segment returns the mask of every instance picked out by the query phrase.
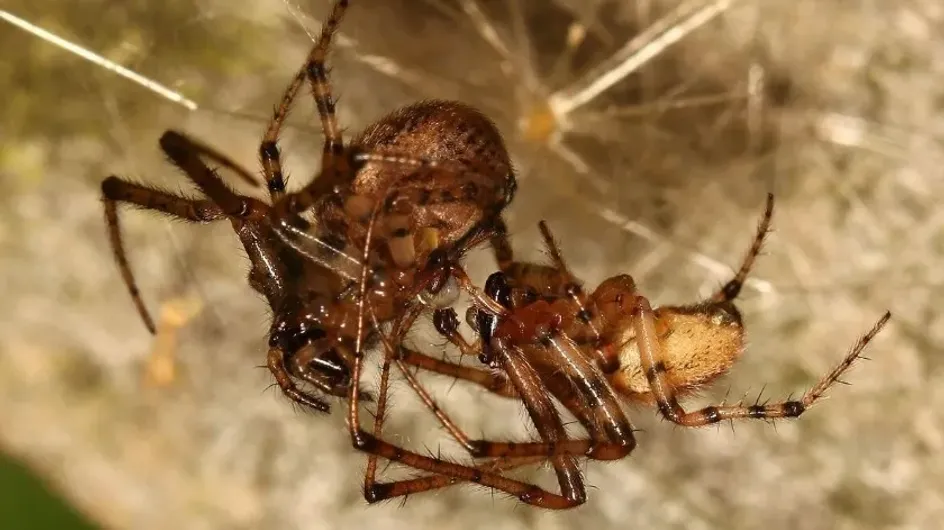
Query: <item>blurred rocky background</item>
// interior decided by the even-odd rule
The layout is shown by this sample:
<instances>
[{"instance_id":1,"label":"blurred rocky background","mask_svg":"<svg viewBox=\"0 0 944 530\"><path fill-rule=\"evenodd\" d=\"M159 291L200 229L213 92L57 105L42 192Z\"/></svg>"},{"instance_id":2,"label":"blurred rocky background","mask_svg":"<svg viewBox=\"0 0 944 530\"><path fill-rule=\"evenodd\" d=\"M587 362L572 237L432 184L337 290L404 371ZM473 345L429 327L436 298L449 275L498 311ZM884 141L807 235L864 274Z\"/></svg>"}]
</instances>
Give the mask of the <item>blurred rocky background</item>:
<instances>
[{"instance_id":1,"label":"blurred rocky background","mask_svg":"<svg viewBox=\"0 0 944 530\"><path fill-rule=\"evenodd\" d=\"M134 312L107 247L98 193L101 180L111 173L166 187L189 190L159 152L156 139L168 127L191 132L255 170L258 143L272 107L302 60L329 6L327 0L232 2L219 0L39 2L6 0L0 14L21 17L177 91L197 106L175 103L0 20L0 78L0 279L0 445L104 528L519 528L542 527L833 529L932 528L944 517L944 351L940 304L944 259L944 146L942 5L930 0L891 2L799 0L354 0L331 62L341 121L352 133L401 104L424 98L456 98L478 106L497 121L512 149L520 177L519 195L509 212L514 244L523 257L540 257L536 221L547 218L575 272L591 286L613 273L629 272L656 303L691 302L724 282L748 245L768 191L777 195L774 231L742 303L751 346L732 374L694 404L724 397L797 395L831 367L888 307L894 320L832 397L796 422L685 430L660 421L650 409L631 410L641 446L623 462L587 465L588 505L565 513L543 512L469 486L370 507L360 497L365 457L351 449L341 413L321 417L295 409L273 389L262 363L269 314L245 282L246 261L227 224L200 228L135 211L123 211L127 242L146 302L163 319L165 344L156 344ZM499 438L528 435L526 415L518 407L441 378L425 377L447 410L472 433ZM459 452L401 382L394 391L388 436L418 450ZM317 171L321 143L311 99L302 96L282 145L295 186ZM420 333L412 340L428 352L442 344ZM472 258L481 279L491 265L486 256ZM548 470L523 475L546 483Z\"/></svg>"}]
</instances>

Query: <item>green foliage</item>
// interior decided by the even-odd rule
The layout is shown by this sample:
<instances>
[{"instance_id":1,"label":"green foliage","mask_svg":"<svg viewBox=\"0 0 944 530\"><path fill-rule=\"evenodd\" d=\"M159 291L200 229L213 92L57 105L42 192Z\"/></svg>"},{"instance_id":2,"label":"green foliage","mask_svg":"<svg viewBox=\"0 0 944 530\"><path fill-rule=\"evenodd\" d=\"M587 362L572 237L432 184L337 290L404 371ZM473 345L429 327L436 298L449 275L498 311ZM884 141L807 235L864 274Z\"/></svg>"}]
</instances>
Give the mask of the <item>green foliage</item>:
<instances>
[{"instance_id":1,"label":"green foliage","mask_svg":"<svg viewBox=\"0 0 944 530\"><path fill-rule=\"evenodd\" d=\"M0 455L0 528L22 530L92 530L96 528L50 489L26 467L7 456Z\"/></svg>"}]
</instances>

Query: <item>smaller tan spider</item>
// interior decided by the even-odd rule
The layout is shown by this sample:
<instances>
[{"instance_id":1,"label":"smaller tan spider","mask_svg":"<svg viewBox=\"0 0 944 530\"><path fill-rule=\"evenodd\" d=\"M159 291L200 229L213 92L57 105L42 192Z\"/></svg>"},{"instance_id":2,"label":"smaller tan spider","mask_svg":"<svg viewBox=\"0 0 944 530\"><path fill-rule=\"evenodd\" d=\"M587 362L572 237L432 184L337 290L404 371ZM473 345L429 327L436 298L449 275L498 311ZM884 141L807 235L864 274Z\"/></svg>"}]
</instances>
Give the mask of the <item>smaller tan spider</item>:
<instances>
[{"instance_id":1,"label":"smaller tan spider","mask_svg":"<svg viewBox=\"0 0 944 530\"><path fill-rule=\"evenodd\" d=\"M500 248L497 256L501 271L490 276L483 291L474 286L461 270L453 273L474 300L467 319L480 337L475 345L468 343L458 332L459 320L452 309L439 309L434 314L435 327L464 354L478 357L488 370L443 361L400 347L398 359L412 365L475 383L499 395L521 399L540 437L538 442L471 440L411 377L410 382L450 434L475 458L488 459L479 463L480 475L460 480L454 476L430 476L373 486L366 497L376 500L426 491L465 481L482 483L479 479L515 467L549 460L557 474L560 494L517 482L498 488L529 504L552 509L570 508L586 502L586 491L576 458L583 456L597 460L617 460L628 456L636 446L634 430L623 409L625 402L655 406L665 419L685 427L707 426L724 420L794 418L809 410L859 357L866 346L891 318L888 311L859 339L844 359L798 400L748 405L713 405L687 412L678 399L710 384L729 370L744 351L744 326L734 302L762 246L772 218L774 198L771 194L753 242L736 276L708 299L689 305L652 308L629 275L618 275L604 281L587 296L567 267L546 224L540 226L553 266L516 262ZM576 417L589 434L585 439L570 439L555 405L555 399ZM379 393L384 400L386 389L383 384Z\"/></svg>"}]
</instances>

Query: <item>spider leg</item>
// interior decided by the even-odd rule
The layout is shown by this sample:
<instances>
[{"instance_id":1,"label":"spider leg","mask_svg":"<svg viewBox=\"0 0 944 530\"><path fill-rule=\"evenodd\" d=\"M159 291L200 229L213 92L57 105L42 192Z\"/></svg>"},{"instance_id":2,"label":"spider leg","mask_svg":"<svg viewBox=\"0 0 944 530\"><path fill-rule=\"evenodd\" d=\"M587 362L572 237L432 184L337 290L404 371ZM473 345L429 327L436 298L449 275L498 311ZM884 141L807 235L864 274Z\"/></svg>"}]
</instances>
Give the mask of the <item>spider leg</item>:
<instances>
[{"instance_id":1,"label":"spider leg","mask_svg":"<svg viewBox=\"0 0 944 530\"><path fill-rule=\"evenodd\" d=\"M513 383L543 443L537 444L550 448L564 447L570 442L559 414L555 407L550 394L542 382L538 372L525 357L520 348L499 344L494 349L497 362ZM561 449L545 452L557 475L562 495L578 503L586 502L585 487L573 453ZM472 442L478 448L473 454L478 457L499 456L518 456L491 453L517 444L510 442L493 442L481 440Z\"/></svg>"},{"instance_id":2,"label":"spider leg","mask_svg":"<svg viewBox=\"0 0 944 530\"><path fill-rule=\"evenodd\" d=\"M375 483L375 489L384 489L390 491L387 499L400 496L404 496L453 486L464 482L449 475L428 475L411 479L382 483ZM495 459L478 465L474 469L495 473L510 470L528 465L538 464L547 460L546 455L536 457L508 458Z\"/></svg>"},{"instance_id":3,"label":"spider leg","mask_svg":"<svg viewBox=\"0 0 944 530\"><path fill-rule=\"evenodd\" d=\"M337 122L325 61L333 37L348 6L348 0L338 0L334 5L330 14L323 27L319 38L311 50L305 63L292 80L286 89L261 142L259 151L269 192L273 203L279 202L285 194L285 180L283 174L279 149L277 144L281 129L303 82L307 79L311 82L312 91L322 123L322 129L325 137L322 167L331 169L335 167L334 160L343 150L343 141ZM313 196L320 196L334 185L334 180L322 176L306 187Z\"/></svg>"},{"instance_id":4,"label":"spider leg","mask_svg":"<svg viewBox=\"0 0 944 530\"><path fill-rule=\"evenodd\" d=\"M493 374L486 371L438 360L402 346L402 338L397 344L395 351L389 344L385 344L393 356L394 361L408 383L424 404L453 438L468 452L475 456L478 450L477 446L472 444L468 435L458 427L434 399L416 377L408 368L408 362L414 366L430 369L439 373L455 374L459 377L487 386L485 380ZM516 390L509 383L506 378L502 380L496 376L494 381L501 381L505 382L505 388L497 391L511 392L516 397ZM385 385L383 378L381 385ZM383 397L386 391L382 390Z\"/></svg>"},{"instance_id":5,"label":"spider leg","mask_svg":"<svg viewBox=\"0 0 944 530\"><path fill-rule=\"evenodd\" d=\"M595 300L586 296L567 266L547 224L542 221L539 227L554 266L548 267L510 260L510 250L502 251L503 241L493 244L498 262L504 265L504 273L495 274L488 281L503 284L511 300L523 298L515 293L511 283L532 287L541 296L569 298L576 308L574 320L556 326L547 321L548 316L556 317L573 312L559 303L552 305L545 301L527 303L514 311L514 318L531 326L533 336L527 338L529 357L538 363L544 384L567 409L572 412L590 433L590 440L567 440L558 450L553 444L493 445L485 449L495 456L510 454L519 456L577 451L597 459L619 459L629 454L636 445L632 427L621 408L601 369L605 371L613 365L618 368L618 359L610 352L596 346L602 343L602 315L595 308ZM486 297L458 270L457 279L476 301ZM586 337L581 345L570 335L578 333ZM498 312L488 309L497 315L508 314L503 310ZM498 234L503 233L502 226L498 226ZM588 352L594 362L587 360Z\"/></svg>"},{"instance_id":6,"label":"spider leg","mask_svg":"<svg viewBox=\"0 0 944 530\"><path fill-rule=\"evenodd\" d=\"M410 370L406 364L397 358L396 362L398 367L410 386L418 395L426 408L429 409L454 440L460 444L466 451L475 456L478 448L470 442L470 438L448 415L438 404Z\"/></svg>"},{"instance_id":7,"label":"spider leg","mask_svg":"<svg viewBox=\"0 0 944 530\"><path fill-rule=\"evenodd\" d=\"M506 377L494 372L438 359L416 351L403 347L398 354L398 360L405 370L407 366L413 366L428 371L463 380L475 384L496 395L508 398L518 398L517 393Z\"/></svg>"},{"instance_id":8,"label":"spider leg","mask_svg":"<svg viewBox=\"0 0 944 530\"><path fill-rule=\"evenodd\" d=\"M127 203L182 219L204 223L226 218L219 207L211 201L190 199L159 190L124 181L115 176L111 176L102 181L102 196L110 243L124 282L131 296L137 310L149 331L153 334L157 331L153 320L143 302L130 265L122 239L117 208L117 203Z\"/></svg>"},{"instance_id":9,"label":"spider leg","mask_svg":"<svg viewBox=\"0 0 944 530\"><path fill-rule=\"evenodd\" d=\"M161 137L159 141L161 147L174 164L184 171L189 178L194 182L209 199L213 201L226 216L235 219L244 219L252 217L260 218L269 208L255 199L236 194L226 186L220 177L200 158L201 148L185 135L174 131L166 131Z\"/></svg>"},{"instance_id":10,"label":"spider leg","mask_svg":"<svg viewBox=\"0 0 944 530\"><path fill-rule=\"evenodd\" d=\"M331 166L331 159L343 152L343 140L341 131L336 118L334 101L329 80L327 76L326 57L330 49L331 39L336 32L348 6L348 0L338 0L334 5L331 12L322 29L318 42L312 50L304 67L319 114L325 139L323 150L324 156L322 164Z\"/></svg>"},{"instance_id":11,"label":"spider leg","mask_svg":"<svg viewBox=\"0 0 944 530\"><path fill-rule=\"evenodd\" d=\"M487 283L495 293L484 293L474 286L461 269L456 267L455 274L460 284L477 301L491 302L495 307L485 308L508 326L504 330L500 327L495 329L490 339L480 327L483 344L488 341L499 356L496 360L516 388L542 438L542 442L532 443L473 441L479 449L475 456L518 457L544 455L563 455L584 454L597 459L617 459L628 455L636 445L632 427L621 408L618 400L601 372L585 355L576 343L552 324L558 313L546 302L540 301L513 309L504 308L498 302L510 288L503 273L494 273ZM547 407L549 391L577 416L590 434L590 440L570 440L562 430L556 410ZM437 322L437 330L462 348L462 342L455 332L455 324L446 325L450 319L440 317ZM525 349L508 342L509 340L523 344ZM538 379L527 378L532 371Z\"/></svg>"},{"instance_id":12,"label":"spider leg","mask_svg":"<svg viewBox=\"0 0 944 530\"><path fill-rule=\"evenodd\" d=\"M860 337L848 354L835 368L804 394L800 400L749 406L708 406L695 411L687 412L679 404L675 389L667 376L667 370L656 331L654 314L647 299L637 295L633 310L633 320L642 367L661 414L667 419L681 426L694 427L716 423L723 420L743 418L762 419L797 417L810 408L840 377L861 355L867 345L889 320L891 314L886 312L870 331Z\"/></svg>"},{"instance_id":13,"label":"spider leg","mask_svg":"<svg viewBox=\"0 0 944 530\"><path fill-rule=\"evenodd\" d=\"M381 375L377 405L374 417L374 422L373 437L376 439L382 439L382 430L385 417L388 392L391 358L390 346L382 332L380 334L384 347L384 356L381 368ZM379 454L374 453L370 453L365 471L364 486L365 498L368 492L372 491L373 487L376 482L376 474Z\"/></svg>"},{"instance_id":14,"label":"spider leg","mask_svg":"<svg viewBox=\"0 0 944 530\"><path fill-rule=\"evenodd\" d=\"M769 232L773 214L774 202L774 194L768 194L764 213L761 221L758 225L754 239L738 271L733 278L724 285L721 289L708 299L708 302L716 303L733 301L739 294L762 248L765 237Z\"/></svg>"},{"instance_id":15,"label":"spider leg","mask_svg":"<svg viewBox=\"0 0 944 530\"><path fill-rule=\"evenodd\" d=\"M561 252L558 244L554 238L546 221L543 220L539 222L539 229L541 233L543 241L555 267L558 271L569 279L573 280L574 278L566 264Z\"/></svg>"},{"instance_id":16,"label":"spider leg","mask_svg":"<svg viewBox=\"0 0 944 530\"><path fill-rule=\"evenodd\" d=\"M549 501L554 503L551 508L558 507L562 508L571 507L585 502L586 494L580 473L575 461L570 455L562 454L549 457L558 473L558 479L561 489L561 495L540 491L541 505ZM422 484L422 488L431 489L462 481L475 482L515 494L524 502L532 503L531 497L541 490L534 486L513 481L491 472L484 472L479 468L470 468L462 466L464 470L472 469L476 471L470 476L462 476L458 474L442 473L450 478L431 479L427 484ZM386 496L403 495L422 491L417 483L411 483L407 482L370 485L368 491L385 490ZM547 400L538 406L543 414L556 414L551 403ZM555 437L565 436L559 417L557 417ZM514 491L499 486L504 482L518 490L526 492L524 496ZM533 384L537 382L536 373L523 376ZM483 480L477 480L483 477L491 478L495 484L488 484ZM473 452L479 452L474 445L466 448ZM549 459L545 452L541 459ZM541 400L540 393L536 399ZM405 484L412 484L408 488Z\"/></svg>"},{"instance_id":17,"label":"spider leg","mask_svg":"<svg viewBox=\"0 0 944 530\"><path fill-rule=\"evenodd\" d=\"M514 496L525 503L551 509L564 509L574 507L582 502L578 499L553 493L536 486L504 477L499 474L424 455L401 448L365 431L361 426L359 401L360 397L359 383L363 358L363 353L359 343L354 349L351 381L348 400L348 429L355 449L419 470L450 477L457 481L474 483L502 491ZM425 490L421 489L405 490L394 483L377 483L369 473L365 478L364 498L372 503ZM378 406L385 397L387 390L385 381L382 377ZM384 365L389 372L390 355L385 355ZM579 477L579 473L574 463L574 473Z\"/></svg>"},{"instance_id":18,"label":"spider leg","mask_svg":"<svg viewBox=\"0 0 944 530\"><path fill-rule=\"evenodd\" d=\"M340 384L326 376L322 374L308 370L305 370L296 375L298 377L328 395L342 398L347 396L348 388L346 384Z\"/></svg>"},{"instance_id":19,"label":"spider leg","mask_svg":"<svg viewBox=\"0 0 944 530\"><path fill-rule=\"evenodd\" d=\"M517 391L506 376L500 372L481 369L437 359L406 348L401 348L399 359L403 362L433 372L468 381L478 385L493 393L504 397L513 398L518 398ZM449 308L435 310L433 319L435 330L457 348L463 356L476 356L482 352L466 341L458 331L459 322L454 310Z\"/></svg>"},{"instance_id":20,"label":"spider leg","mask_svg":"<svg viewBox=\"0 0 944 530\"><path fill-rule=\"evenodd\" d=\"M174 131L175 134L185 138L193 150L209 159L234 172L243 182L256 188L260 186L259 180L250 172L226 154L207 144L197 139L188 137L182 133Z\"/></svg>"},{"instance_id":21,"label":"spider leg","mask_svg":"<svg viewBox=\"0 0 944 530\"><path fill-rule=\"evenodd\" d=\"M359 391L358 385L354 383L360 379L362 355L357 355L354 361L348 406L348 426L353 445L358 450L419 470L448 477L454 482L470 482L505 492L528 504L550 509L563 509L572 508L580 503L574 500L545 490L537 486L504 477L498 473L427 456L401 448L369 433L361 428L357 403ZM409 489L404 489L401 482L383 483L366 481L364 495L366 500L372 503L433 489L436 484L414 486Z\"/></svg>"},{"instance_id":22,"label":"spider leg","mask_svg":"<svg viewBox=\"0 0 944 530\"><path fill-rule=\"evenodd\" d=\"M542 440L541 445L548 448L569 442L565 429L548 390L537 371L520 348L512 342L508 336L489 336L492 330L479 328L482 344L489 344L489 354L481 359L501 368L516 390ZM562 495L576 503L583 503L586 499L585 487L572 454L565 449L545 453L555 470ZM462 287L478 302L497 319L509 318L510 310L501 305L501 294L479 290L457 264L452 271ZM472 442L476 449L471 453L478 457L489 456L488 451L498 451L509 445L504 442L493 442L480 440Z\"/></svg>"},{"instance_id":23,"label":"spider leg","mask_svg":"<svg viewBox=\"0 0 944 530\"><path fill-rule=\"evenodd\" d=\"M578 454L588 454L593 458L608 460L621 458L627 455L635 445L631 427L619 409L614 397L601 404L599 396L601 385L605 385L600 374L593 374L585 388L574 388L580 385L561 377L545 375L544 383L569 411L574 412L578 419L594 436L591 440L569 440L553 443L533 443L495 442L484 440L472 440L457 427L404 365L408 364L475 383L500 396L521 399L513 384L500 372L491 372L436 359L414 351L400 347L397 362L410 385L453 438L476 457L493 456L505 458L539 457L545 461L549 455ZM448 314L448 310L439 310L437 314L437 330L467 355L473 354L473 348L457 332L457 322L446 324L441 314ZM588 391L587 386L594 389L590 398L585 397ZM571 349L577 345L570 343Z\"/></svg>"},{"instance_id":24,"label":"spider leg","mask_svg":"<svg viewBox=\"0 0 944 530\"><path fill-rule=\"evenodd\" d=\"M292 379L284 364L284 354L279 348L271 348L268 353L267 358L267 367L273 375L282 392L289 398L298 403L321 412L329 412L329 405L323 401L299 389Z\"/></svg>"},{"instance_id":25,"label":"spider leg","mask_svg":"<svg viewBox=\"0 0 944 530\"><path fill-rule=\"evenodd\" d=\"M123 243L117 210L117 203L122 202L161 212L179 218L197 222L209 222L225 218L247 218L263 210L265 206L247 197L242 197L229 190L218 176L199 157L203 154L225 165L228 161L237 168L227 157L204 145L197 143L180 133L168 131L161 136L160 146L176 165L202 190L209 200L190 199L159 190L131 183L114 176L107 177L102 184L102 195L110 242L124 282L143 321L152 334L156 332L154 322L143 302L131 269Z\"/></svg>"},{"instance_id":26,"label":"spider leg","mask_svg":"<svg viewBox=\"0 0 944 530\"><path fill-rule=\"evenodd\" d=\"M419 311L413 311L398 324L399 333L393 335L400 336L398 340L391 341L381 335L388 358L382 368L381 387L381 398L378 404L374 436L380 437L378 426L383 420L383 405L386 401L387 373L392 358L408 383L424 404L453 438L471 454L475 454L477 448L471 444L469 436L459 428L438 404L407 366L406 358L413 361L415 366L428 367L475 378L479 380L492 374L486 371L438 360L402 346L404 331L410 328L418 315ZM368 462L369 480L373 481L373 472L376 458L373 454ZM503 381L506 385L505 391L517 395L515 390L505 378L500 380L497 375L495 381Z\"/></svg>"},{"instance_id":27,"label":"spider leg","mask_svg":"<svg viewBox=\"0 0 944 530\"><path fill-rule=\"evenodd\" d=\"M554 424L554 420L537 407L527 406L542 437L542 443L489 442L477 441L481 448L479 456L500 457L516 457L544 455L586 455L591 458L603 460L619 459L628 455L636 446L632 427L622 410L616 395L607 382L605 376L575 342L545 321L549 317L553 319L555 314L546 310L550 307L544 302L537 302L514 311L506 326L500 324L492 339L499 354L505 341L514 339L514 333L526 326L533 327L528 336L515 350L528 366L533 366L540 379L541 388L532 388L520 382L510 370L506 370L527 405L528 393L546 395L550 392L578 417L591 436L587 439L573 440L563 436L556 438L550 433L543 432L540 423ZM502 356L502 364L516 358L505 352Z\"/></svg>"},{"instance_id":28,"label":"spider leg","mask_svg":"<svg viewBox=\"0 0 944 530\"><path fill-rule=\"evenodd\" d=\"M536 295L546 298L568 298L574 305L573 311L569 308L562 313L570 317L563 326L566 335L583 346L585 351L589 352L604 373L612 373L619 369L619 360L614 349L599 346L605 343L602 339L606 322L597 305L598 292L588 297L580 283L570 271L546 222L541 220L539 226L546 249L553 263L552 267L513 260L513 252L507 240L507 231L503 223L497 226L491 242L500 269L507 277L512 289L512 300L525 303Z\"/></svg>"},{"instance_id":29,"label":"spider leg","mask_svg":"<svg viewBox=\"0 0 944 530\"><path fill-rule=\"evenodd\" d=\"M566 336L551 338L550 346L566 357L562 364L550 365L543 370L543 382L556 398L574 415L592 436L592 440L568 441L555 448L547 444L530 444L530 449L523 448L524 444L511 443L501 446L502 442L475 441L479 450L493 456L517 454L546 455L554 453L591 454L594 459L621 459L633 450L635 443L632 426L621 410L615 395L606 385L603 376L579 357L578 345ZM469 381L503 397L518 398L517 390L502 373L477 369L434 359L417 352L406 351L401 354L410 359L409 363L431 371ZM460 349L463 355L473 355L477 352L457 331L458 323L452 310L438 310L434 319L437 331ZM567 375L559 366L575 366L584 373ZM520 447L510 448L513 444Z\"/></svg>"},{"instance_id":30,"label":"spider leg","mask_svg":"<svg viewBox=\"0 0 944 530\"><path fill-rule=\"evenodd\" d=\"M557 274L562 277L558 282L562 287L562 294L570 299L575 306L577 310L574 314L574 319L566 329L566 335L585 346L586 350L592 354L598 366L607 374L617 370L619 366L619 362L614 352L602 349L596 345L601 344L605 323L596 305L594 296L587 296L576 277L572 274L564 259L559 246L546 222L542 220L538 225L547 250L553 261Z\"/></svg>"}]
</instances>

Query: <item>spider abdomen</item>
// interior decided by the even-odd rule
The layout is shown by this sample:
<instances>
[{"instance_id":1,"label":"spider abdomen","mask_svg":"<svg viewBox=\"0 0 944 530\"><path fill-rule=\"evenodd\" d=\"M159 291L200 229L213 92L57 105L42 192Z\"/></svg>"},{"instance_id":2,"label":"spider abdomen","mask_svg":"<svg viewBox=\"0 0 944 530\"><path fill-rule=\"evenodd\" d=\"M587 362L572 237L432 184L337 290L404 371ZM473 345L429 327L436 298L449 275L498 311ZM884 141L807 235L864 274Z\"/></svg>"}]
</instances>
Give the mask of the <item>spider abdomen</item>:
<instances>
[{"instance_id":1,"label":"spider abdomen","mask_svg":"<svg viewBox=\"0 0 944 530\"><path fill-rule=\"evenodd\" d=\"M664 358L663 367L669 382L683 395L707 384L727 372L744 350L744 332L739 318L712 303L700 306L663 307L656 310L656 328L658 332L658 345ZM619 370L611 376L611 381L618 392L633 400L651 404L656 403L646 374L642 367L639 348L630 326L619 342L624 345L619 353Z\"/></svg>"},{"instance_id":2,"label":"spider abdomen","mask_svg":"<svg viewBox=\"0 0 944 530\"><path fill-rule=\"evenodd\" d=\"M436 236L424 235L428 239L435 239L439 246L449 246L464 236L471 228L507 205L514 193L515 179L509 155L499 131L492 121L476 109L457 101L428 100L398 109L365 129L351 144L356 151L435 163L435 168L381 161L370 161L359 170L350 193L376 201L384 201L385 214L398 213L407 217L411 225L436 230Z\"/></svg>"}]
</instances>

